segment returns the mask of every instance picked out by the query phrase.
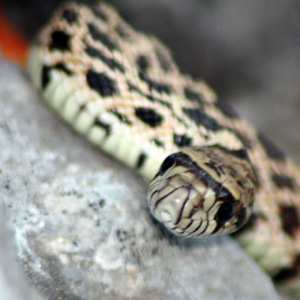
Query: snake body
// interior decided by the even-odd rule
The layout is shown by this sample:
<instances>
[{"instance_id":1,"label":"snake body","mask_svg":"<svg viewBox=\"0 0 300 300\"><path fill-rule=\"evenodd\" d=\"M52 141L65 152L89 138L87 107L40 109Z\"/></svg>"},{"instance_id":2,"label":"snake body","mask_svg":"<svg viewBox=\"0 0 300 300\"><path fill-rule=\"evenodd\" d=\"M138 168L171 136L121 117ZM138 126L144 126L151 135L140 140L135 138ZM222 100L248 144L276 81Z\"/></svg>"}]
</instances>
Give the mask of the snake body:
<instances>
[{"instance_id":1,"label":"snake body","mask_svg":"<svg viewBox=\"0 0 300 300\"><path fill-rule=\"evenodd\" d=\"M41 32L31 50L29 60L29 72L36 87L40 89L48 103L77 131L103 150L120 161L135 169L145 178L151 181L147 196L152 214L177 236L200 237L234 232L250 220L237 237L244 248L264 269L277 279L285 278L285 284L298 291L300 283L298 276L300 249L300 171L290 159L266 137L254 129L229 107L219 100L214 93L204 82L180 73L168 49L154 37L138 32L125 22L113 8L104 3L90 4L69 3L60 8Z\"/></svg>"}]
</instances>

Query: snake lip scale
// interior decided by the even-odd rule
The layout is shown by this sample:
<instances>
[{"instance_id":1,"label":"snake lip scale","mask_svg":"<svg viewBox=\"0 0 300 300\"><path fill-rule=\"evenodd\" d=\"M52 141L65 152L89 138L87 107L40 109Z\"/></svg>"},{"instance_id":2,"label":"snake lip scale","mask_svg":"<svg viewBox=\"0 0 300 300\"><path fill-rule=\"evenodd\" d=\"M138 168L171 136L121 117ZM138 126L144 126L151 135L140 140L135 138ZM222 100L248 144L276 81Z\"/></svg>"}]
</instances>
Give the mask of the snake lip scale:
<instances>
[{"instance_id":1,"label":"snake lip scale","mask_svg":"<svg viewBox=\"0 0 300 300\"><path fill-rule=\"evenodd\" d=\"M35 86L42 92L47 103L68 123L78 132L104 151L130 167L135 169L150 182L147 198L151 213L174 234L186 237L202 237L232 233L248 223L236 236L241 245L263 268L300 297L299 259L300 255L300 172L297 166L274 144L237 115L232 108L221 102L203 80L196 80L180 72L168 49L156 38L137 31L121 18L115 9L102 2L83 4L70 2L61 6L40 33L31 48L28 64L29 73Z\"/></svg>"}]
</instances>

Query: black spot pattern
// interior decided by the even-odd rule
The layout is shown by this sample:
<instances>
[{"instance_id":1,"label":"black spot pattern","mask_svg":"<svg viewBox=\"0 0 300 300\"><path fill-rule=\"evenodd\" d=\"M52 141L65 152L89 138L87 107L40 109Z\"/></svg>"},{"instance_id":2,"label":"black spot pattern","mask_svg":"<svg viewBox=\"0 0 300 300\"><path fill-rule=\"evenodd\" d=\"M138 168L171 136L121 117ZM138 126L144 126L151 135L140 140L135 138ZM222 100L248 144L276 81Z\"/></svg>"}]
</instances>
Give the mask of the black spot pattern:
<instances>
[{"instance_id":1,"label":"black spot pattern","mask_svg":"<svg viewBox=\"0 0 300 300\"><path fill-rule=\"evenodd\" d=\"M139 169L143 167L147 158L147 155L145 153L141 153L137 161L137 169Z\"/></svg>"},{"instance_id":2,"label":"black spot pattern","mask_svg":"<svg viewBox=\"0 0 300 300\"><path fill-rule=\"evenodd\" d=\"M95 125L100 127L105 130L106 134L106 136L110 135L110 134L112 130L110 125L108 124L103 123L101 120L97 119L96 120L94 124L95 124Z\"/></svg>"},{"instance_id":3,"label":"black spot pattern","mask_svg":"<svg viewBox=\"0 0 300 300\"><path fill-rule=\"evenodd\" d=\"M87 45L85 51L89 56L97 58L104 62L109 68L113 70L117 69L121 72L124 73L125 71L124 67L113 59L107 58L100 50L93 47L89 45Z\"/></svg>"},{"instance_id":4,"label":"black spot pattern","mask_svg":"<svg viewBox=\"0 0 300 300\"><path fill-rule=\"evenodd\" d=\"M182 147L191 145L192 141L192 138L191 138L186 135L185 134L181 135L174 134L173 137L174 142L178 147Z\"/></svg>"},{"instance_id":5,"label":"black spot pattern","mask_svg":"<svg viewBox=\"0 0 300 300\"><path fill-rule=\"evenodd\" d=\"M89 70L86 76L86 79L88 84L93 90L97 92L102 96L104 97L111 96L117 93L117 89L115 81L110 78L104 73L98 73L92 70Z\"/></svg>"},{"instance_id":6,"label":"black spot pattern","mask_svg":"<svg viewBox=\"0 0 300 300\"><path fill-rule=\"evenodd\" d=\"M153 139L152 142L157 146L161 148L164 148L164 146L163 142L158 139Z\"/></svg>"},{"instance_id":7,"label":"black spot pattern","mask_svg":"<svg viewBox=\"0 0 300 300\"><path fill-rule=\"evenodd\" d=\"M294 236L300 228L300 222L296 207L295 207L291 205L286 205L285 207L283 204L280 208L280 212L281 224L284 231L285 232L290 236Z\"/></svg>"},{"instance_id":8,"label":"black spot pattern","mask_svg":"<svg viewBox=\"0 0 300 300\"><path fill-rule=\"evenodd\" d=\"M194 91L187 87L185 87L184 90L185 97L189 100L193 101L197 101L198 103L202 104L203 102L202 98L200 94Z\"/></svg>"},{"instance_id":9,"label":"black spot pattern","mask_svg":"<svg viewBox=\"0 0 300 300\"><path fill-rule=\"evenodd\" d=\"M294 178L289 177L285 175L273 174L272 176L272 180L277 187L281 189L286 188L291 189L289 190L294 190L295 188L295 183L293 179Z\"/></svg>"},{"instance_id":10,"label":"black spot pattern","mask_svg":"<svg viewBox=\"0 0 300 300\"><path fill-rule=\"evenodd\" d=\"M283 268L280 270L278 272L274 277L273 279L277 282L281 282L288 281L296 276L299 275L300 267L300 256L299 254L296 256L295 257L291 267L289 268Z\"/></svg>"},{"instance_id":11,"label":"black spot pattern","mask_svg":"<svg viewBox=\"0 0 300 300\"><path fill-rule=\"evenodd\" d=\"M50 50L54 50L69 51L71 50L70 45L70 39L71 39L70 35L64 32L65 31L56 30L52 32L51 37L51 41L49 47Z\"/></svg>"},{"instance_id":12,"label":"black spot pattern","mask_svg":"<svg viewBox=\"0 0 300 300\"><path fill-rule=\"evenodd\" d=\"M140 71L145 72L149 67L149 61L147 57L143 55L141 55L136 59L136 63Z\"/></svg>"},{"instance_id":13,"label":"black spot pattern","mask_svg":"<svg viewBox=\"0 0 300 300\"><path fill-rule=\"evenodd\" d=\"M157 112L154 110L150 108L146 108L140 107L141 108L136 108L135 111L136 116L143 122L153 128L159 126L163 121L163 116L162 116Z\"/></svg>"},{"instance_id":14,"label":"black spot pattern","mask_svg":"<svg viewBox=\"0 0 300 300\"><path fill-rule=\"evenodd\" d=\"M88 27L89 31L93 39L99 41L106 47L111 51L118 49L117 45L110 39L108 35L103 32L93 24L89 22Z\"/></svg>"},{"instance_id":15,"label":"black spot pattern","mask_svg":"<svg viewBox=\"0 0 300 300\"><path fill-rule=\"evenodd\" d=\"M208 116L204 113L202 113L199 109L183 108L183 112L192 120L198 125L201 125L208 129L208 130L215 131L222 129L223 127L216 122L215 120Z\"/></svg>"},{"instance_id":16,"label":"black spot pattern","mask_svg":"<svg viewBox=\"0 0 300 300\"><path fill-rule=\"evenodd\" d=\"M41 74L41 85L42 89L45 89L48 84L50 81L50 75L51 67L44 65L46 66L43 66Z\"/></svg>"},{"instance_id":17,"label":"black spot pattern","mask_svg":"<svg viewBox=\"0 0 300 300\"><path fill-rule=\"evenodd\" d=\"M63 71L65 74L69 75L69 76L73 74L63 63L59 63L53 66L43 66L41 74L41 86L44 90L50 81L50 73L52 69L55 69Z\"/></svg>"},{"instance_id":18,"label":"black spot pattern","mask_svg":"<svg viewBox=\"0 0 300 300\"><path fill-rule=\"evenodd\" d=\"M64 73L68 75L72 75L74 73L68 69L64 63L59 63L55 65L54 64L53 68L59 70L63 71Z\"/></svg>"},{"instance_id":19,"label":"black spot pattern","mask_svg":"<svg viewBox=\"0 0 300 300\"><path fill-rule=\"evenodd\" d=\"M160 103L160 104L169 108L170 109L171 109L171 105L170 103L165 101L161 99L159 99L155 97L150 94L145 93L142 91L135 85L129 82L127 84L130 91L134 91L143 96L147 98L149 101L154 102Z\"/></svg>"},{"instance_id":20,"label":"black spot pattern","mask_svg":"<svg viewBox=\"0 0 300 300\"><path fill-rule=\"evenodd\" d=\"M280 161L284 161L285 160L285 156L283 151L268 138L264 135L260 133L258 133L258 138L265 150L268 156L273 159Z\"/></svg>"},{"instance_id":21,"label":"black spot pattern","mask_svg":"<svg viewBox=\"0 0 300 300\"><path fill-rule=\"evenodd\" d=\"M139 77L142 81L146 82L149 88L149 90L151 90L153 89L161 93L171 94L171 87L165 84L159 83L149 78L144 72L140 71L139 73Z\"/></svg>"},{"instance_id":22,"label":"black spot pattern","mask_svg":"<svg viewBox=\"0 0 300 300\"><path fill-rule=\"evenodd\" d=\"M110 112L116 116L121 122L128 125L132 125L132 122L123 114L122 114L115 109L111 109Z\"/></svg>"},{"instance_id":23,"label":"black spot pattern","mask_svg":"<svg viewBox=\"0 0 300 300\"><path fill-rule=\"evenodd\" d=\"M213 147L216 147L224 152L236 157L240 159L250 160L249 159L248 153L246 149L241 149L235 150L223 147L224 146L218 145L213 145Z\"/></svg>"},{"instance_id":24,"label":"black spot pattern","mask_svg":"<svg viewBox=\"0 0 300 300\"><path fill-rule=\"evenodd\" d=\"M74 10L70 9L65 9L62 14L62 18L66 20L69 24L72 24L76 22L78 18L78 16L76 12Z\"/></svg>"}]
</instances>

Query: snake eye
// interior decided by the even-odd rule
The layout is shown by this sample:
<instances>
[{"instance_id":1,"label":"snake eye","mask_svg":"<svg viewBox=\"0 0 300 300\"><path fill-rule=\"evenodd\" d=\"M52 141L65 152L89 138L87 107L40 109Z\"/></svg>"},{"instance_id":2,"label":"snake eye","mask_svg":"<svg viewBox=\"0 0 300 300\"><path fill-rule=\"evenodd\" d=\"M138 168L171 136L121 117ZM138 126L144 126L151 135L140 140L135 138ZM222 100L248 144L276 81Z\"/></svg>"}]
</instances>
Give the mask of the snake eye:
<instances>
[{"instance_id":1,"label":"snake eye","mask_svg":"<svg viewBox=\"0 0 300 300\"><path fill-rule=\"evenodd\" d=\"M233 203L229 202L222 203L216 215L216 220L219 224L223 224L231 218L233 214L233 207L234 209Z\"/></svg>"}]
</instances>

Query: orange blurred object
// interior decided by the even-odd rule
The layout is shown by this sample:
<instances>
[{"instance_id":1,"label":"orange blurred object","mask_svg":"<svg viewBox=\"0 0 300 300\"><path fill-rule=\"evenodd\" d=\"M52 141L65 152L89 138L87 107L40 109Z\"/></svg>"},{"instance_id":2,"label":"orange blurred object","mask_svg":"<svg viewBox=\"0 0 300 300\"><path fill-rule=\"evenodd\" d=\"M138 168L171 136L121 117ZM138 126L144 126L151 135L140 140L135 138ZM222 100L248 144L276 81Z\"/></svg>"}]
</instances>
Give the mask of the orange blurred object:
<instances>
[{"instance_id":1,"label":"orange blurred object","mask_svg":"<svg viewBox=\"0 0 300 300\"><path fill-rule=\"evenodd\" d=\"M12 24L5 18L3 13L0 8L0 53L5 59L25 65L29 46L27 42L22 33L18 31L16 27Z\"/></svg>"}]
</instances>

